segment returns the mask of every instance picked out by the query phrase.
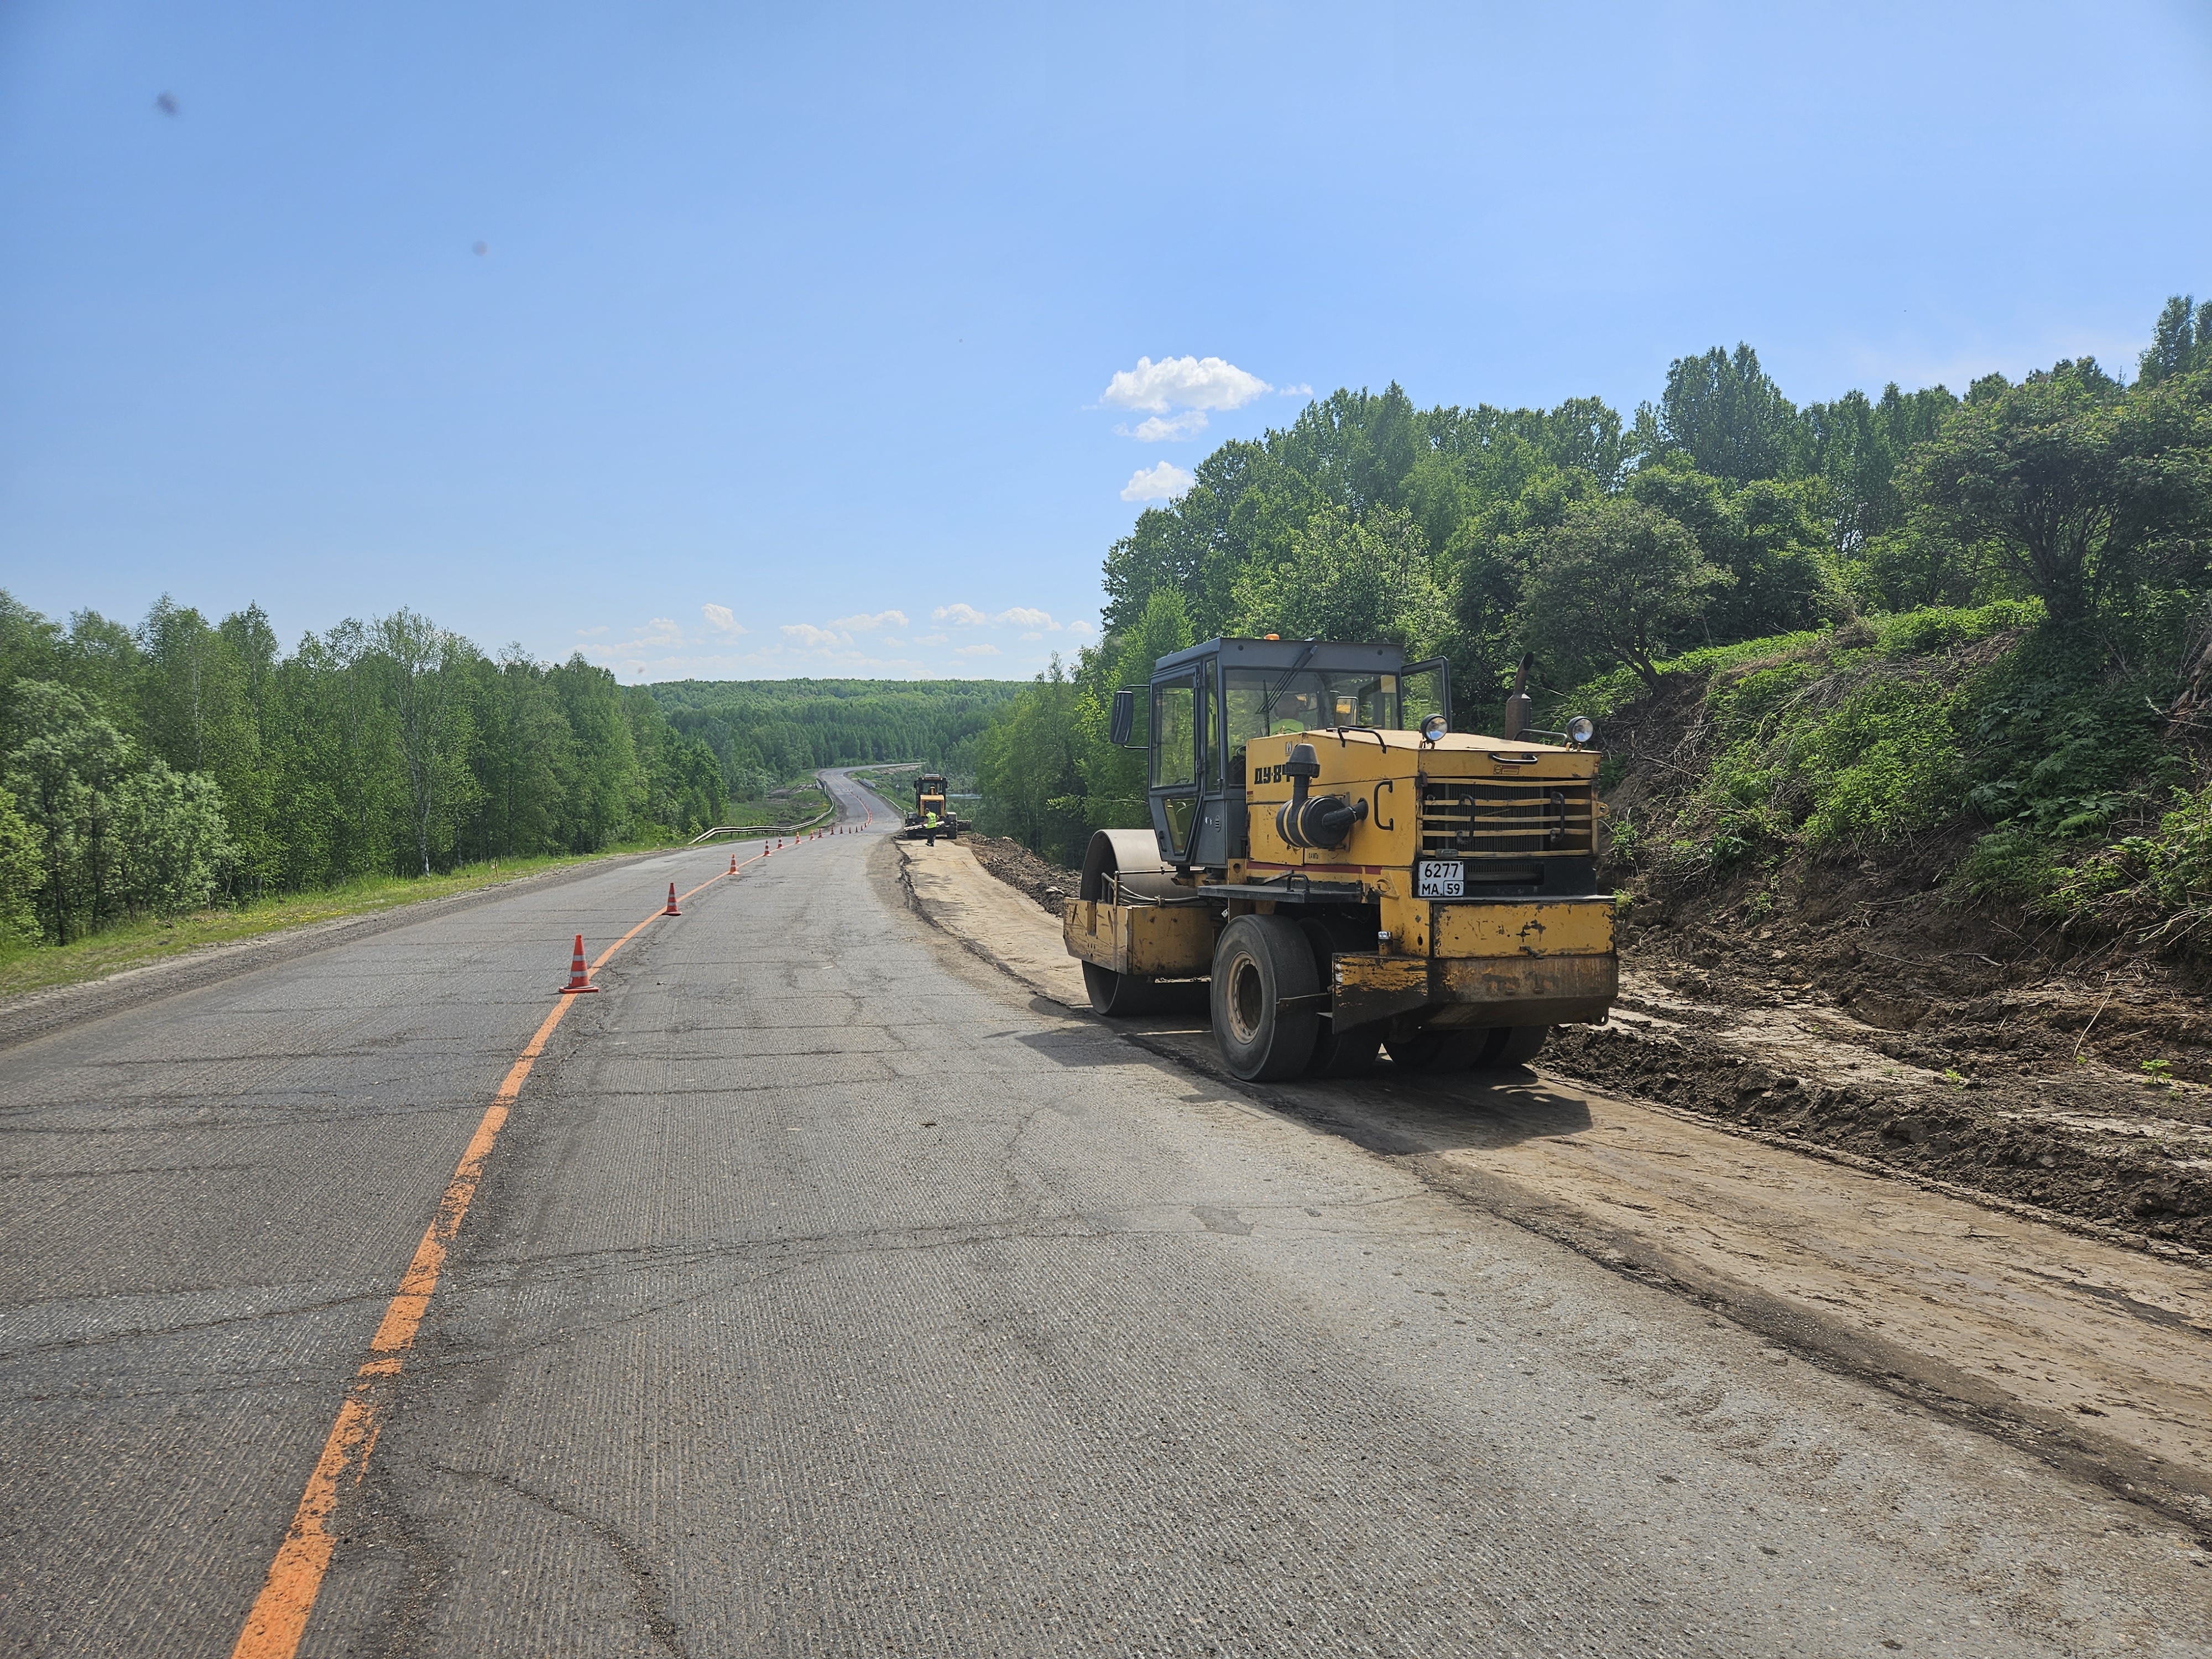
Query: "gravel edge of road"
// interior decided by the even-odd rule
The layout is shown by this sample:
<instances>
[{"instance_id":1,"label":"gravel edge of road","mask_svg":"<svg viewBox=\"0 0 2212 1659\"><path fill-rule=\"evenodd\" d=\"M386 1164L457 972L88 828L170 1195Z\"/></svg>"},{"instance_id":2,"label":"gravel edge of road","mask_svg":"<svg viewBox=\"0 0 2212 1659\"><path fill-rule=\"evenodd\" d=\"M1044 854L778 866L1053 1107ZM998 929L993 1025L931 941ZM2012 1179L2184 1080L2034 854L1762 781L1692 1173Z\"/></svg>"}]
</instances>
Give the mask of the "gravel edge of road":
<instances>
[{"instance_id":1,"label":"gravel edge of road","mask_svg":"<svg viewBox=\"0 0 2212 1659\"><path fill-rule=\"evenodd\" d=\"M464 892L194 950L159 962L131 968L96 979L28 994L0 1006L0 1053L63 1029L100 1019L344 943L462 911L532 889L553 887L684 849L663 848L611 857L523 877Z\"/></svg>"}]
</instances>

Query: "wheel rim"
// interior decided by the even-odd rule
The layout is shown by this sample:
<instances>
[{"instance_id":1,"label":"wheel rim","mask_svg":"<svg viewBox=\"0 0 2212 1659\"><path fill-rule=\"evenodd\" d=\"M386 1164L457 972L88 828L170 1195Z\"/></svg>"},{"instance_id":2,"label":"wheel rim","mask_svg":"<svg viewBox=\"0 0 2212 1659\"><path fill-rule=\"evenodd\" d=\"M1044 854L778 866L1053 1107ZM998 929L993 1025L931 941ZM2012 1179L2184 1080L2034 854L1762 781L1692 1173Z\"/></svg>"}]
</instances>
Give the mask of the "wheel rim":
<instances>
[{"instance_id":1,"label":"wheel rim","mask_svg":"<svg viewBox=\"0 0 2212 1659\"><path fill-rule=\"evenodd\" d=\"M1227 1002L1231 1030L1239 1043L1250 1043L1258 1036L1265 1013L1265 985L1259 964L1251 956L1240 954L1231 967Z\"/></svg>"}]
</instances>

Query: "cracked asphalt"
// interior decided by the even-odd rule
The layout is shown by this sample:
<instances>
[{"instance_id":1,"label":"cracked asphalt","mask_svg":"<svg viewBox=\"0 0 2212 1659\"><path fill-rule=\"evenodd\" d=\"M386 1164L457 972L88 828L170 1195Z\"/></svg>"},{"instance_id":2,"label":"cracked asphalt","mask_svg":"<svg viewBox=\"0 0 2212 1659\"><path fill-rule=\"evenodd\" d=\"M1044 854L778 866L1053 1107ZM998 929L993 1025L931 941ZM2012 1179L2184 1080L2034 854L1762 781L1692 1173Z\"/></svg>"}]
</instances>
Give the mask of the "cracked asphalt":
<instances>
[{"instance_id":1,"label":"cracked asphalt","mask_svg":"<svg viewBox=\"0 0 2212 1659\"><path fill-rule=\"evenodd\" d=\"M1285 1115L1038 999L938 934L910 908L878 826L779 854L641 933L554 1034L496 1147L358 1486L340 1494L337 1550L300 1650L312 1654L2202 1654L2212 1588L2201 1541L2096 1487L1594 1262L1423 1178L1419 1168ZM323 950L36 1039L0 1055L0 1628L6 1652L226 1654L236 1638L349 1382L485 1104L547 1011L576 930L594 951L728 860L719 848L638 863Z\"/></svg>"}]
</instances>

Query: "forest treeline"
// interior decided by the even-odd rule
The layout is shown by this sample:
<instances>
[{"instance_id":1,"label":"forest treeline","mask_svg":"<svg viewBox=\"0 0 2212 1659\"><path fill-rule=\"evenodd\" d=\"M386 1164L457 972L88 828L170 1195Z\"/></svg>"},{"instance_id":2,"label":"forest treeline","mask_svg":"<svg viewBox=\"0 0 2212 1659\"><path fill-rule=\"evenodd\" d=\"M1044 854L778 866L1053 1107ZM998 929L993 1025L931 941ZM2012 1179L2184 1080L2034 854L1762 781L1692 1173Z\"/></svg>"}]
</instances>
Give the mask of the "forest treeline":
<instances>
[{"instance_id":1,"label":"forest treeline","mask_svg":"<svg viewBox=\"0 0 2212 1659\"><path fill-rule=\"evenodd\" d=\"M653 696L676 731L704 743L720 759L736 793L744 795L751 779L786 779L821 768L890 761L923 760L940 764L963 764L975 740L1000 708L1021 690L1021 683L985 680L875 681L858 678L742 682L671 681L652 686Z\"/></svg>"},{"instance_id":2,"label":"forest treeline","mask_svg":"<svg viewBox=\"0 0 2212 1659\"><path fill-rule=\"evenodd\" d=\"M1675 360L1657 398L1627 417L1595 398L1545 409L1417 408L1395 384L1381 393L1340 390L1309 405L1288 428L1223 445L1199 465L1188 494L1144 514L1105 556L1103 638L1071 665L1054 665L1005 711L977 749L988 823L1066 860L1091 828L1144 822L1138 758L1105 744L1105 709L1115 685L1144 683L1158 654L1217 633L1382 640L1452 660L1459 726L1485 730L1524 650L1536 653L1539 693L1620 704L1711 667L1730 647L1767 639L1918 639L1913 629L1866 631L1867 619L1972 612L2011 642L1965 703L1946 702L1942 738L1954 763L1917 771L1911 828L1964 813L2013 852L2013 872L2060 868L2069 852L2161 819L2176 781L2203 783L2173 716L2212 634L2212 305L2178 296L2166 306L2130 380L2082 358L2013 380L1991 374L1956 394L1942 386L1796 405L1767 374L1748 344ZM1874 696L1855 726L1826 733L1823 776L1863 786L1900 730ZM1798 809L1735 814L1726 855L1804 836L1816 805L1803 791ZM2126 769L2064 751L2094 726L2127 756ZM1905 832L1906 818L1852 817L1847 840ZM1711 784L1754 793L1772 778Z\"/></svg>"},{"instance_id":3,"label":"forest treeline","mask_svg":"<svg viewBox=\"0 0 2212 1659\"><path fill-rule=\"evenodd\" d=\"M82 610L61 624L0 592L0 939L68 943L119 921L321 889L362 878L418 875L487 860L580 854L682 838L747 814L737 805L819 765L891 757L972 738L987 722L994 695L987 684L889 685L857 682L697 684L626 688L580 656L550 665L513 646L494 656L410 610L307 635L288 654L258 606L213 620L165 597L134 627Z\"/></svg>"}]
</instances>

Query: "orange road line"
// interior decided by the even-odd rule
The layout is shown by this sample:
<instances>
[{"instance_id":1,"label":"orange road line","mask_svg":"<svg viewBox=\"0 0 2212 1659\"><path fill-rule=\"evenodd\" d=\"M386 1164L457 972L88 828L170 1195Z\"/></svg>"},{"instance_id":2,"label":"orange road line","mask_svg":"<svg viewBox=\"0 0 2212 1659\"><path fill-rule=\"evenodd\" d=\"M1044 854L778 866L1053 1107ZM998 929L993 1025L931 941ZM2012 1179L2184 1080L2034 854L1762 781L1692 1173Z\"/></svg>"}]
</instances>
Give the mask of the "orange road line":
<instances>
[{"instance_id":1,"label":"orange road line","mask_svg":"<svg viewBox=\"0 0 2212 1659\"><path fill-rule=\"evenodd\" d=\"M473 1134L372 1340L369 1358L359 1367L258 1595L234 1648L233 1659L295 1659L337 1541L328 1524L347 1474L359 1486L380 1428L392 1378L398 1375L441 1278L449 1244L465 1218L499 1133L532 1069L574 1000L563 997L555 1004L508 1072ZM593 971L663 913L657 911L623 936L592 964ZM687 899L732 872L725 870L682 896ZM757 855L737 866L740 872L765 855Z\"/></svg>"}]
</instances>

